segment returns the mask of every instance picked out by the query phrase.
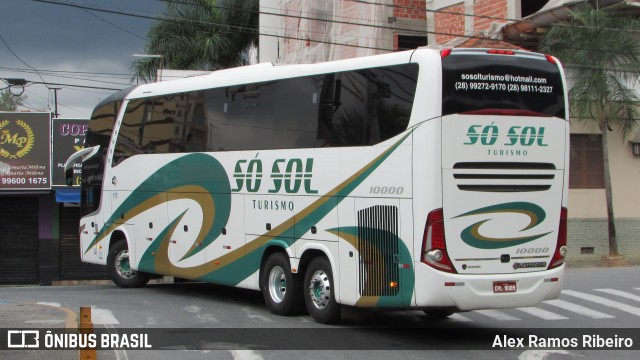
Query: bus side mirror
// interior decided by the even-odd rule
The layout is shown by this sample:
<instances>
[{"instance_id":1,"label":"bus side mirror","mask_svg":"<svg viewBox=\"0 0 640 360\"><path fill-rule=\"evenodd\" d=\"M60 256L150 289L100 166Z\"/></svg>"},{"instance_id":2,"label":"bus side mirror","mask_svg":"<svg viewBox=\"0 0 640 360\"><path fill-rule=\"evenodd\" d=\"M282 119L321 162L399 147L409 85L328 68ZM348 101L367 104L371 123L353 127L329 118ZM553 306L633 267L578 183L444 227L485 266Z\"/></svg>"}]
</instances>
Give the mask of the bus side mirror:
<instances>
[{"instance_id":1,"label":"bus side mirror","mask_svg":"<svg viewBox=\"0 0 640 360\"><path fill-rule=\"evenodd\" d=\"M85 160L97 153L100 146L98 145L93 147L85 148L74 153L67 159L64 166L65 178L65 184L68 186L74 185L73 184L74 171L73 166L79 159Z\"/></svg>"}]
</instances>

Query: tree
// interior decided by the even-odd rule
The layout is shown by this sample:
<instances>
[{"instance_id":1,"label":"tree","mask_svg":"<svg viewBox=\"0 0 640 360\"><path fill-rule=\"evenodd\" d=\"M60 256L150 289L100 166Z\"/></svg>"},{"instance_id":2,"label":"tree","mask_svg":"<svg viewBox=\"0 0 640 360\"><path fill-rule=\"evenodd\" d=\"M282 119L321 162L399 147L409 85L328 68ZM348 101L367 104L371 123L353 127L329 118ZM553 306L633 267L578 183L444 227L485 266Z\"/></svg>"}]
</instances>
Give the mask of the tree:
<instances>
[{"instance_id":1,"label":"tree","mask_svg":"<svg viewBox=\"0 0 640 360\"><path fill-rule=\"evenodd\" d=\"M17 111L18 107L23 105L24 101L26 101L26 95L22 95L16 96L10 93L11 92L7 89L3 90L0 90L0 111L6 111L13 112Z\"/></svg>"},{"instance_id":2,"label":"tree","mask_svg":"<svg viewBox=\"0 0 640 360\"><path fill-rule=\"evenodd\" d=\"M135 60L132 65L134 78L146 81L154 81L157 69L161 67L185 70L214 70L248 64L248 50L258 42L258 0L233 1L229 0L182 0L180 1L168 1L164 20L153 24L147 35L148 42L144 49L147 54L161 55L161 58L144 58Z\"/></svg>"},{"instance_id":3,"label":"tree","mask_svg":"<svg viewBox=\"0 0 640 360\"><path fill-rule=\"evenodd\" d=\"M540 51L555 55L564 63L572 83L569 92L571 115L574 119L596 125L602 133L602 148L604 160L604 179L608 224L609 256L618 255L608 150L608 134L613 128L617 128L625 139L637 125L639 97L634 87L637 83L640 70L640 21L634 18L605 12L597 8L576 12L566 21L552 26L542 37Z\"/></svg>"}]
</instances>

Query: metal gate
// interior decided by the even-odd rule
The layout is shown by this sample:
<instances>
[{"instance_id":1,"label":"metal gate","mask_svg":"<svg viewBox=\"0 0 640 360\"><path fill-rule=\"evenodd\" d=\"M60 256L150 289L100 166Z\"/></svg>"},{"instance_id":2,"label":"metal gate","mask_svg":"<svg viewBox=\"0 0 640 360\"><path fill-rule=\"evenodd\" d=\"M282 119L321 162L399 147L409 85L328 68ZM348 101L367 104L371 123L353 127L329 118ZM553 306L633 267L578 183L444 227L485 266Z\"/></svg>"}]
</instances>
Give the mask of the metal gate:
<instances>
[{"instance_id":1,"label":"metal gate","mask_svg":"<svg viewBox=\"0 0 640 360\"><path fill-rule=\"evenodd\" d=\"M39 261L38 210L39 202L37 197L13 197L1 196L0 201L0 284L34 284L39 282Z\"/></svg>"},{"instance_id":2,"label":"metal gate","mask_svg":"<svg viewBox=\"0 0 640 360\"><path fill-rule=\"evenodd\" d=\"M60 264L60 279L65 280L77 280L106 279L108 276L106 266L84 263L81 260L78 228L80 217L80 207L65 207L61 206L59 213L59 222L60 240L59 244Z\"/></svg>"}]
</instances>

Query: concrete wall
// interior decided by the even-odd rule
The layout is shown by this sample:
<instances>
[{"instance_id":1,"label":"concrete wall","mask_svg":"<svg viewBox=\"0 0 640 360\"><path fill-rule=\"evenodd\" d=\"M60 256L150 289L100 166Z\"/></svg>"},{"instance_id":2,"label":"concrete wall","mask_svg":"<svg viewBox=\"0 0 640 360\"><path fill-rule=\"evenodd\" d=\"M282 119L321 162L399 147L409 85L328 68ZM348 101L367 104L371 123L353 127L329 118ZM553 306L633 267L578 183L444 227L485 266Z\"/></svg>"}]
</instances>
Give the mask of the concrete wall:
<instances>
[{"instance_id":1,"label":"concrete wall","mask_svg":"<svg viewBox=\"0 0 640 360\"><path fill-rule=\"evenodd\" d=\"M631 263L640 264L640 157L633 155L631 145L617 130L608 133L610 168L611 173L614 211L618 242L619 253L625 256ZM605 189L569 189L569 213L568 232L569 252L568 263L578 265L590 262L594 264L599 264L601 256L608 254L608 243ZM600 132L592 126L574 121L571 126L573 134L591 134ZM581 254L581 249L594 247L594 254Z\"/></svg>"}]
</instances>

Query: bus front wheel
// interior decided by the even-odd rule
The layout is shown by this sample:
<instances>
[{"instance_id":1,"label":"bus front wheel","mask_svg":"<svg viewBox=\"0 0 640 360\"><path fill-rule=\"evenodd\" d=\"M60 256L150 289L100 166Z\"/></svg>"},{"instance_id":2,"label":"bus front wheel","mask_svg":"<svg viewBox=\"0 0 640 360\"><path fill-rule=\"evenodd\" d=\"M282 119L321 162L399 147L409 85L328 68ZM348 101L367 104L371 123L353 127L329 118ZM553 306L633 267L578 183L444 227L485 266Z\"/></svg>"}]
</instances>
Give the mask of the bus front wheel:
<instances>
[{"instance_id":1,"label":"bus front wheel","mask_svg":"<svg viewBox=\"0 0 640 360\"><path fill-rule=\"evenodd\" d=\"M121 240L112 246L109 252L107 260L108 271L110 279L118 286L124 288L135 288L143 286L148 282L149 278L148 274L131 269L128 248L125 240Z\"/></svg>"},{"instance_id":2,"label":"bus front wheel","mask_svg":"<svg viewBox=\"0 0 640 360\"><path fill-rule=\"evenodd\" d=\"M297 314L302 309L301 288L301 284L300 277L295 275L291 271L289 258L285 253L277 252L270 255L265 262L261 272L261 287L264 299L267 306L271 312L276 315L290 315Z\"/></svg>"},{"instance_id":3,"label":"bus front wheel","mask_svg":"<svg viewBox=\"0 0 640 360\"><path fill-rule=\"evenodd\" d=\"M334 323L340 320L341 314L341 310L340 305L335 301L334 281L330 263L327 258L322 256L312 260L305 273L304 288L304 297L307 309L312 318L317 322L325 324Z\"/></svg>"}]
</instances>

